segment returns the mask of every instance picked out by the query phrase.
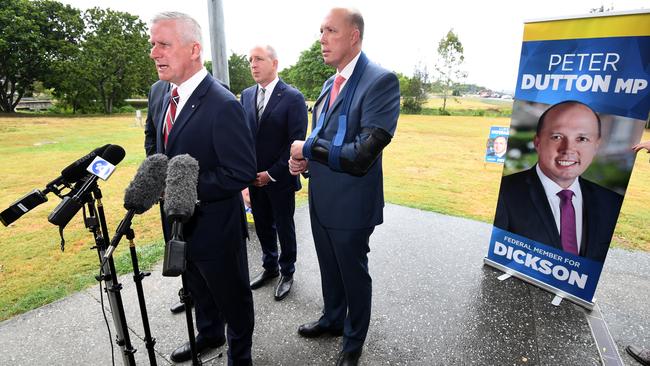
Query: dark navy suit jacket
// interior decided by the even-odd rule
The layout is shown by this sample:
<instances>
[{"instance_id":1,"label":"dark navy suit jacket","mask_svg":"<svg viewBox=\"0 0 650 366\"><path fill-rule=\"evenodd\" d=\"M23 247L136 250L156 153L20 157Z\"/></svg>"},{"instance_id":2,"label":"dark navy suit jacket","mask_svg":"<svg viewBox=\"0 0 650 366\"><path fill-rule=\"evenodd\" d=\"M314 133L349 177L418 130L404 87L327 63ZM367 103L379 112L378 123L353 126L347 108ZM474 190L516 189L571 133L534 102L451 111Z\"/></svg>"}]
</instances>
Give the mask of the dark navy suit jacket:
<instances>
[{"instance_id":1,"label":"dark navy suit jacket","mask_svg":"<svg viewBox=\"0 0 650 366\"><path fill-rule=\"evenodd\" d=\"M278 190L292 189L297 192L301 187L299 177L291 175L288 168L288 164L291 143L296 140L304 140L307 127L307 110L303 95L296 89L279 80L275 87L258 124L257 111L257 101L258 85L252 86L244 90L241 94L241 102L245 111L246 120L254 136L256 152L258 172L267 171L276 181L270 183L261 189Z\"/></svg>"},{"instance_id":2,"label":"dark navy suit jacket","mask_svg":"<svg viewBox=\"0 0 650 366\"><path fill-rule=\"evenodd\" d=\"M309 161L309 198L310 210L326 228L354 230L373 227L383 222L383 209L384 205L382 161L381 155L373 164L365 175L359 177L333 170L328 166L313 160ZM400 107L399 82L394 74L370 62L363 72L353 97L347 120L347 128L340 156L353 160L357 154L357 145L368 137L362 134L362 128L380 128L392 135L395 133ZM337 129L336 121L342 106L342 97L336 100L329 111L323 128L319 134L320 141L332 141ZM323 103L334 80L334 75L326 81L322 92L313 109L312 126L316 126L319 105ZM338 94L343 96L348 84Z\"/></svg>"},{"instance_id":3,"label":"dark navy suit jacket","mask_svg":"<svg viewBox=\"0 0 650 366\"><path fill-rule=\"evenodd\" d=\"M227 250L237 250L243 237L247 235L246 223L240 191L256 178L256 168L254 146L251 133L244 116L244 112L238 100L211 75L207 75L191 95L177 117L165 148L163 140L162 122L169 103L169 92L165 97L161 107L156 125L157 152L164 153L170 158L182 154L188 154L199 161L199 172L197 193L200 203L190 221L184 225L184 233L188 246L188 259L194 261L213 260L216 254L213 245L225 245Z\"/></svg>"},{"instance_id":4,"label":"dark navy suit jacket","mask_svg":"<svg viewBox=\"0 0 650 366\"><path fill-rule=\"evenodd\" d=\"M145 128L145 135L144 146L147 157L156 153L156 138L157 123L161 122L164 119L159 115L164 112L162 108L165 96L168 96L169 86L170 85L167 81L159 80L152 85L148 97L148 107Z\"/></svg>"},{"instance_id":5,"label":"dark navy suit jacket","mask_svg":"<svg viewBox=\"0 0 650 366\"><path fill-rule=\"evenodd\" d=\"M542 184L534 168L507 176L502 178L495 219L494 226L556 248L562 250L560 236ZM580 177L579 182L583 197L583 227L582 242L580 246L580 256L603 262L607 253L614 230L623 199L621 195Z\"/></svg>"}]
</instances>

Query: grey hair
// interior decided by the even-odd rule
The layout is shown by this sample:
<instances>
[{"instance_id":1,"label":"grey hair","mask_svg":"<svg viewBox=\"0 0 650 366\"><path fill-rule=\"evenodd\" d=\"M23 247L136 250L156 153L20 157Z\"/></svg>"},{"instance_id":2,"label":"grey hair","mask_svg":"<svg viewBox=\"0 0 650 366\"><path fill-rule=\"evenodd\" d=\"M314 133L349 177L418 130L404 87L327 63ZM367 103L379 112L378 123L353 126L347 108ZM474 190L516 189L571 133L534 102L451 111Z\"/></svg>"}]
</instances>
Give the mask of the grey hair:
<instances>
[{"instance_id":1,"label":"grey hair","mask_svg":"<svg viewBox=\"0 0 650 366\"><path fill-rule=\"evenodd\" d=\"M267 45L262 46L267 52L271 60L277 60L277 53L275 49L271 46L267 44Z\"/></svg>"},{"instance_id":2,"label":"grey hair","mask_svg":"<svg viewBox=\"0 0 650 366\"><path fill-rule=\"evenodd\" d=\"M195 41L202 45L202 32L199 24L193 17L181 12L160 12L152 20L152 24L165 20L176 20L180 26L181 30L181 37L183 42L187 43Z\"/></svg>"},{"instance_id":3,"label":"grey hair","mask_svg":"<svg viewBox=\"0 0 650 366\"><path fill-rule=\"evenodd\" d=\"M267 44L258 44L251 48L251 52L254 49L259 48L264 49L268 55L271 60L278 60L277 53L275 50L271 45Z\"/></svg>"},{"instance_id":4,"label":"grey hair","mask_svg":"<svg viewBox=\"0 0 650 366\"><path fill-rule=\"evenodd\" d=\"M348 21L359 30L360 34L360 40L363 40L364 30L364 20L362 15L360 11L356 9L352 8L347 9L348 13Z\"/></svg>"}]
</instances>

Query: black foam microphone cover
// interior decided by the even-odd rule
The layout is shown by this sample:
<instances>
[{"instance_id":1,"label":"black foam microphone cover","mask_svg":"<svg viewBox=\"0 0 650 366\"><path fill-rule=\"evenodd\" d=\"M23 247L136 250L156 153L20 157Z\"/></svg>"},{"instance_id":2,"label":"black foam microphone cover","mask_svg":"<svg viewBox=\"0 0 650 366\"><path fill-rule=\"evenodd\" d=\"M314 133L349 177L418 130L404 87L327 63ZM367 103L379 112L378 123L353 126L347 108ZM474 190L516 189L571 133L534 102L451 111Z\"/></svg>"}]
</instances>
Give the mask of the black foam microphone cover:
<instances>
[{"instance_id":1,"label":"black foam microphone cover","mask_svg":"<svg viewBox=\"0 0 650 366\"><path fill-rule=\"evenodd\" d=\"M97 148L92 151L88 154L80 158L65 168L61 172L61 176L66 182L71 183L75 183L84 177L89 173L85 170L92 160L93 160L98 156L103 156L110 144L105 145Z\"/></svg>"},{"instance_id":2,"label":"black foam microphone cover","mask_svg":"<svg viewBox=\"0 0 650 366\"><path fill-rule=\"evenodd\" d=\"M100 156L105 160L109 162L114 165L118 164L122 161L125 156L125 150L121 146L117 145L109 145L107 149Z\"/></svg>"},{"instance_id":3,"label":"black foam microphone cover","mask_svg":"<svg viewBox=\"0 0 650 366\"><path fill-rule=\"evenodd\" d=\"M61 227L65 227L71 219L80 210L84 203L84 198L91 190L95 185L98 177L89 173L89 177L83 181L78 182L70 194L64 197L57 207L52 211L48 217L48 221L53 224ZM120 145L110 145L100 157L114 165L119 164L125 156L125 151Z\"/></svg>"},{"instance_id":4,"label":"black foam microphone cover","mask_svg":"<svg viewBox=\"0 0 650 366\"><path fill-rule=\"evenodd\" d=\"M197 199L197 190L199 167L198 161L186 153L174 157L170 160L168 165L165 192L165 212L169 219L184 221L188 220L193 215Z\"/></svg>"},{"instance_id":5,"label":"black foam microphone cover","mask_svg":"<svg viewBox=\"0 0 650 366\"><path fill-rule=\"evenodd\" d=\"M132 210L137 214L141 214L148 210L157 202L164 190L168 164L168 158L163 154L155 154L146 158L139 167L133 179L125 190L124 201L124 207L128 210Z\"/></svg>"}]
</instances>

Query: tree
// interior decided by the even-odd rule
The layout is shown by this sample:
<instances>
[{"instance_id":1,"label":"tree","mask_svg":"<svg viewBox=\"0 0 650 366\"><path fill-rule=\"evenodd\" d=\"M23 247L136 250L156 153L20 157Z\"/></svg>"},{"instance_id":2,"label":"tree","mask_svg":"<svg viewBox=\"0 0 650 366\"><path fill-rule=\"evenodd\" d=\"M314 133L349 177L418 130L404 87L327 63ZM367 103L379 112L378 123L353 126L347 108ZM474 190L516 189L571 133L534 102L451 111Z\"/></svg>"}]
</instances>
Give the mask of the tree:
<instances>
[{"instance_id":1,"label":"tree","mask_svg":"<svg viewBox=\"0 0 650 366\"><path fill-rule=\"evenodd\" d=\"M83 24L79 10L73 8L54 1L44 0L37 1L19 0L1 0L0 5L0 28L2 32L0 39L0 112L11 113L25 93L31 92L35 81L42 81L47 84L56 76L56 65L65 61L75 53L83 30Z\"/></svg>"},{"instance_id":2,"label":"tree","mask_svg":"<svg viewBox=\"0 0 650 366\"><path fill-rule=\"evenodd\" d=\"M444 115L446 112L446 102L448 97L451 93L453 86L467 75L461 68L462 63L464 62L463 47L458 35L451 28L438 44L438 61L435 67L439 75L441 85L443 94L443 104L441 111Z\"/></svg>"},{"instance_id":3,"label":"tree","mask_svg":"<svg viewBox=\"0 0 650 366\"><path fill-rule=\"evenodd\" d=\"M299 89L308 100L315 100L319 95L324 82L337 71L334 68L325 64L322 55L319 41L315 41L310 48L302 52L297 63L281 71L280 76L288 83Z\"/></svg>"},{"instance_id":4,"label":"tree","mask_svg":"<svg viewBox=\"0 0 650 366\"><path fill-rule=\"evenodd\" d=\"M78 54L68 62L59 66L60 78L55 89L55 94L73 107L73 112L79 108L90 111L99 110L109 114L127 98L134 94L146 94L149 87L156 79L155 70L148 56L150 48L146 25L137 16L108 9L93 8L86 11L83 18L86 25L86 32Z\"/></svg>"},{"instance_id":5,"label":"tree","mask_svg":"<svg viewBox=\"0 0 650 366\"><path fill-rule=\"evenodd\" d=\"M423 104L427 101L427 91L428 73L426 68L416 67L412 77L407 77L403 75L398 75L400 83L400 92L403 99L403 103L402 105L404 112L415 114L421 112Z\"/></svg>"},{"instance_id":6,"label":"tree","mask_svg":"<svg viewBox=\"0 0 650 366\"><path fill-rule=\"evenodd\" d=\"M256 83L255 82L251 74L250 68L250 64L246 55L239 55L233 52L230 57L228 63L230 82L230 88L232 93L236 95L240 94L244 89Z\"/></svg>"}]
</instances>

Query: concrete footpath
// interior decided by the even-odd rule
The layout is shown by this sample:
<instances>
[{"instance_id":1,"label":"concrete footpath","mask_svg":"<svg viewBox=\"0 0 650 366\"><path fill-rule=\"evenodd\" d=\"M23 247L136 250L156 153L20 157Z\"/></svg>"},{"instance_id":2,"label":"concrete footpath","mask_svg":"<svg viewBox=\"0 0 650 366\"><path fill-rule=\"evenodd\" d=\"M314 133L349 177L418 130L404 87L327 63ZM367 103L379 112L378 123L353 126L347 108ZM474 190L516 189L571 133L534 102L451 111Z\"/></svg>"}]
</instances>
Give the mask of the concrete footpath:
<instances>
[{"instance_id":1,"label":"concrete footpath","mask_svg":"<svg viewBox=\"0 0 650 366\"><path fill-rule=\"evenodd\" d=\"M623 350L629 342L650 347L650 315L646 301L650 295L650 254L611 249L596 294L597 309L592 314L565 300L558 307L551 305L551 294L513 278L503 281L496 279L503 273L483 265L491 229L489 224L387 204L384 224L377 228L371 239L370 269L373 280L373 306L370 330L360 364L369 365L600 365L603 353L606 365L637 365ZM0 323L0 365L111 365L111 343L113 343L116 366L122 364L120 349L109 338L101 309L99 289L97 285L62 300ZM279 303L273 299L273 284L253 291L255 304L254 365L334 365L341 338L303 339L296 333L299 324L319 318L322 302L319 271L306 206L296 211L296 227L299 246L294 288L288 297ZM158 365L168 365L170 352L187 340L185 316L171 314L167 308L176 300L181 278L162 278L159 264L143 283ZM149 365L134 282L131 274L120 277L123 301L137 364ZM261 269L261 251L252 231L253 240L249 244L249 264L252 276ZM203 356L206 365L226 365L225 346ZM115 333L105 295L105 306L113 337ZM616 350L606 346L608 338L614 341Z\"/></svg>"}]
</instances>

